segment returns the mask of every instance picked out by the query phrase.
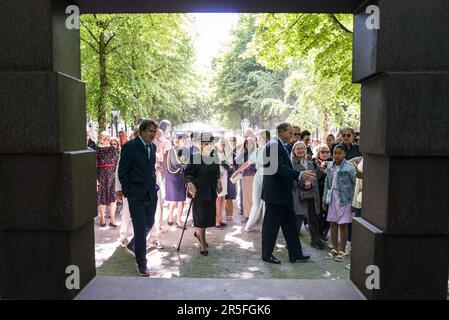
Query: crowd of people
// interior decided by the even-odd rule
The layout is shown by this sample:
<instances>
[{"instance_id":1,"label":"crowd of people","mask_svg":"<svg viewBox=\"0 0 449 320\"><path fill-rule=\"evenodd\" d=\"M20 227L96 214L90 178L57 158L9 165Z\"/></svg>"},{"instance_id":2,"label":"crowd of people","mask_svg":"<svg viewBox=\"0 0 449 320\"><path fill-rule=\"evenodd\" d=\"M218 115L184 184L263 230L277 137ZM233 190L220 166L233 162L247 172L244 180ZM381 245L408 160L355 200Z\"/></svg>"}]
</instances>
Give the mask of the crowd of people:
<instances>
[{"instance_id":1,"label":"crowd of people","mask_svg":"<svg viewBox=\"0 0 449 320\"><path fill-rule=\"evenodd\" d=\"M98 221L101 227L106 227L106 207L109 214L109 228L119 228L115 218L116 211L121 213L120 243L136 260L138 274L148 276L146 253L147 242L159 249L165 248L158 237L164 223L163 208L166 203L168 210L167 225L184 231L188 225L182 221L185 205L190 206L193 218L194 235L199 241L201 255L208 256L208 244L206 240L206 228L224 229L234 220L234 213L241 213L240 222L248 232L262 229L262 260L271 263L281 263L273 254L279 229L282 228L291 262L308 260L309 256L303 254L300 238L303 227L310 233L311 246L320 250L330 249L325 258L342 262L348 250L347 242L351 240L351 222L353 216L360 216L363 172L363 159L359 150L360 134L349 128L341 129L336 137L330 133L323 144L318 140L312 140L310 132L288 123L281 123L274 131L245 129L241 136L207 132L176 132L172 136L170 122L166 120L157 123L151 120L143 120L130 136L121 130L118 138L111 137L106 131L99 133L98 144L87 135L87 147L96 151L97 167Z\"/></svg>"}]
</instances>

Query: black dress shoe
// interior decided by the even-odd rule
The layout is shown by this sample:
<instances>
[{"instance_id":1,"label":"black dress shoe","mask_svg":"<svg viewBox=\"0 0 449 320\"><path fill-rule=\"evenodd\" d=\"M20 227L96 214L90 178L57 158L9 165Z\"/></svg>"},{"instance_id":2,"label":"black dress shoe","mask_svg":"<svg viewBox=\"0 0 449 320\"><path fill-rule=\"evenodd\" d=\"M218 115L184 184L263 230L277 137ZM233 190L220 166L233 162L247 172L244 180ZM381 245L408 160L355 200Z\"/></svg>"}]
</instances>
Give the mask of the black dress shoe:
<instances>
[{"instance_id":1,"label":"black dress shoe","mask_svg":"<svg viewBox=\"0 0 449 320\"><path fill-rule=\"evenodd\" d=\"M135 255L135 251L127 245L125 248L125 249L129 255L130 255L134 258L136 257Z\"/></svg>"},{"instance_id":2,"label":"black dress shoe","mask_svg":"<svg viewBox=\"0 0 449 320\"><path fill-rule=\"evenodd\" d=\"M317 242L319 243L312 243L311 245L312 247L317 249L319 250L323 250L325 248L325 244L321 242Z\"/></svg>"},{"instance_id":3,"label":"black dress shoe","mask_svg":"<svg viewBox=\"0 0 449 320\"><path fill-rule=\"evenodd\" d=\"M138 272L139 275L143 277L148 277L150 276L150 272L149 272L148 268L145 267L141 268L137 266L136 268Z\"/></svg>"},{"instance_id":4,"label":"black dress shoe","mask_svg":"<svg viewBox=\"0 0 449 320\"><path fill-rule=\"evenodd\" d=\"M196 232L194 232L194 236L197 238L201 245L201 241L199 237ZM206 247L208 247L208 243L206 241L205 245L206 243Z\"/></svg>"},{"instance_id":5,"label":"black dress shoe","mask_svg":"<svg viewBox=\"0 0 449 320\"><path fill-rule=\"evenodd\" d=\"M310 259L310 256L307 256L302 254L297 257L292 259L291 257L290 261L291 263L295 263L297 261L306 261Z\"/></svg>"},{"instance_id":6,"label":"black dress shoe","mask_svg":"<svg viewBox=\"0 0 449 320\"><path fill-rule=\"evenodd\" d=\"M262 258L263 261L274 264L281 264L281 261L273 256L272 256L268 258Z\"/></svg>"}]
</instances>

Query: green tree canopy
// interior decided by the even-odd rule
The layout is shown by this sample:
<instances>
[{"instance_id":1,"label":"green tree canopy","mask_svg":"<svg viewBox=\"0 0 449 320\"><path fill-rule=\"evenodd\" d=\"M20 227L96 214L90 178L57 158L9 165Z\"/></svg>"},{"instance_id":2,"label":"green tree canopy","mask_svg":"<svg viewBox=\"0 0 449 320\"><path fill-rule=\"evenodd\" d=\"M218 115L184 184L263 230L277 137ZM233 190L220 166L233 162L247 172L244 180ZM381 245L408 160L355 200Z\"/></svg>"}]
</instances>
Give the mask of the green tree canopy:
<instances>
[{"instance_id":1,"label":"green tree canopy","mask_svg":"<svg viewBox=\"0 0 449 320\"><path fill-rule=\"evenodd\" d=\"M288 68L290 75L287 80L285 89L288 101L296 107L288 119L298 124L304 128L321 128L328 132L330 125L337 126L348 125L357 126L359 121L359 114L360 86L352 84L352 17L348 15L284 14L263 14L257 16L257 28L252 41L245 54L246 57L255 56L258 63L274 71Z\"/></svg>"},{"instance_id":2,"label":"green tree canopy","mask_svg":"<svg viewBox=\"0 0 449 320\"><path fill-rule=\"evenodd\" d=\"M243 14L232 33L232 39L224 49L222 53L214 59L213 64L214 77L212 83L214 91L214 104L219 117L226 127L239 127L240 121L245 118L249 119L252 125L264 126L269 125L269 122L283 114L287 108L283 103L284 93L283 89L284 81L288 74L285 69L271 71L256 61L254 56L244 56L249 43L251 42L256 31L256 16Z\"/></svg>"},{"instance_id":3,"label":"green tree canopy","mask_svg":"<svg viewBox=\"0 0 449 320\"><path fill-rule=\"evenodd\" d=\"M143 117L151 117L157 119L168 118L175 124L196 118L194 110L201 98L196 95L200 90L202 82L193 69L195 56L192 33L190 32L192 20L186 14L154 14L150 15L83 15L81 32L82 42L83 79L87 84L87 103L88 113L98 120L100 128L104 128L112 109L117 109L128 123L134 122Z\"/></svg>"}]
</instances>

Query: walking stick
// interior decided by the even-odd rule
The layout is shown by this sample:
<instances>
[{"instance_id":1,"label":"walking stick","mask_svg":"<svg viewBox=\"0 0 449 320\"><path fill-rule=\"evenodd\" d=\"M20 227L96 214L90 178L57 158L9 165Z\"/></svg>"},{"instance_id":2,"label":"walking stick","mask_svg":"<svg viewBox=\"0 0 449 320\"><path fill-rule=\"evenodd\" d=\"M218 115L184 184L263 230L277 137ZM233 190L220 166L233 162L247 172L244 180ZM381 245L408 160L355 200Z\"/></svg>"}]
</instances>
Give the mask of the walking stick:
<instances>
[{"instance_id":1,"label":"walking stick","mask_svg":"<svg viewBox=\"0 0 449 320\"><path fill-rule=\"evenodd\" d=\"M188 219L190 213L194 198L192 198L190 203L189 207L185 221L181 236L177 249L178 252L180 249L180 248L184 233L185 232Z\"/></svg>"}]
</instances>

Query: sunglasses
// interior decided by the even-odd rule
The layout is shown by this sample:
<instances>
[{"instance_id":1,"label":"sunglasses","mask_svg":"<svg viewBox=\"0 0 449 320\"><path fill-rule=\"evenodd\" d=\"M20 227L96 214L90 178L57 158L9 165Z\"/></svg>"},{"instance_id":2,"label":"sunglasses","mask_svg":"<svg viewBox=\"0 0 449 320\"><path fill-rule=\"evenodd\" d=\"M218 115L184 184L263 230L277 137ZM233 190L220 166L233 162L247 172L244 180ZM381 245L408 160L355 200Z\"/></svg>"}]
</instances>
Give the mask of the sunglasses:
<instances>
[{"instance_id":1,"label":"sunglasses","mask_svg":"<svg viewBox=\"0 0 449 320\"><path fill-rule=\"evenodd\" d=\"M294 136L299 136L301 134L299 133L294 133Z\"/></svg>"},{"instance_id":2,"label":"sunglasses","mask_svg":"<svg viewBox=\"0 0 449 320\"><path fill-rule=\"evenodd\" d=\"M342 134L342 137L348 137L348 138L352 136L352 134Z\"/></svg>"}]
</instances>

